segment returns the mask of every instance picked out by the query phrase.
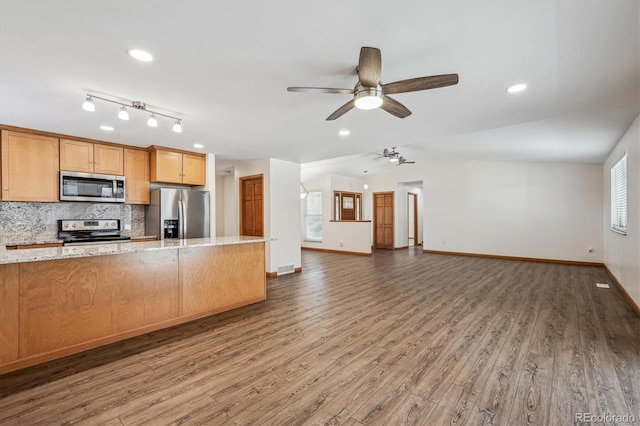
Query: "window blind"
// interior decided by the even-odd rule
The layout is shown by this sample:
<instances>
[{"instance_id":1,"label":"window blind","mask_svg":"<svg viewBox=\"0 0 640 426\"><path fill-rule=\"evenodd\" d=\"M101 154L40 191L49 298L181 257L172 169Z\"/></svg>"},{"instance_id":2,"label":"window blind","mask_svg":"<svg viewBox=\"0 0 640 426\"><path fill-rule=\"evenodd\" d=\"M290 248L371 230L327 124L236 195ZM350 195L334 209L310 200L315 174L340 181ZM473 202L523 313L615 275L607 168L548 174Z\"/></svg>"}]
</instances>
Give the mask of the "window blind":
<instances>
[{"instance_id":1,"label":"window blind","mask_svg":"<svg viewBox=\"0 0 640 426\"><path fill-rule=\"evenodd\" d=\"M611 168L611 228L616 231L626 233L627 227L627 153Z\"/></svg>"}]
</instances>

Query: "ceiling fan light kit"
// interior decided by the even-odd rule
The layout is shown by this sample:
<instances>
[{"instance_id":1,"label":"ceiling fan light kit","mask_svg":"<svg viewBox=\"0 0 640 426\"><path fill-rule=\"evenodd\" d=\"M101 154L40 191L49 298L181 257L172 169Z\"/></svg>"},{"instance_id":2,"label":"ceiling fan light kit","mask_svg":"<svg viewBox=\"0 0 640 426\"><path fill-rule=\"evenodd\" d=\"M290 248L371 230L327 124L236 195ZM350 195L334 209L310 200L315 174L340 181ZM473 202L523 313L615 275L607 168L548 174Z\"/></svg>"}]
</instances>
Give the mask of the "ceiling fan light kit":
<instances>
[{"instance_id":1,"label":"ceiling fan light kit","mask_svg":"<svg viewBox=\"0 0 640 426\"><path fill-rule=\"evenodd\" d=\"M454 85L458 83L459 79L457 74L438 75L408 79L386 84L380 83L381 65L381 50L371 47L361 47L357 70L358 81L353 90L349 89L309 87L288 87L287 90L291 92L323 93L340 94L352 94L353 98L330 115L326 120L334 120L340 117L355 107L359 109L367 110L379 108L399 118L405 118L411 115L411 111L399 102L387 95L425 90Z\"/></svg>"},{"instance_id":2,"label":"ceiling fan light kit","mask_svg":"<svg viewBox=\"0 0 640 426\"><path fill-rule=\"evenodd\" d=\"M364 110L370 110L375 109L379 107L383 104L383 95L382 90L380 85L374 88L370 87L365 87L359 84L356 87L355 96L354 94L355 107Z\"/></svg>"},{"instance_id":3,"label":"ceiling fan light kit","mask_svg":"<svg viewBox=\"0 0 640 426\"><path fill-rule=\"evenodd\" d=\"M147 108L145 103L140 101L130 101L126 103L93 95L87 94L86 99L82 107L86 111L91 112L95 112L95 105L93 101L95 99L101 100L107 102L116 104L121 106L117 115L118 118L125 121L129 120L129 114L127 108L128 107L150 113L150 116L147 122L148 126L153 127L158 127L158 122L156 116L160 116L175 120L172 129L175 133L182 133L182 127L181 125L182 119L155 111L152 111Z\"/></svg>"}]
</instances>

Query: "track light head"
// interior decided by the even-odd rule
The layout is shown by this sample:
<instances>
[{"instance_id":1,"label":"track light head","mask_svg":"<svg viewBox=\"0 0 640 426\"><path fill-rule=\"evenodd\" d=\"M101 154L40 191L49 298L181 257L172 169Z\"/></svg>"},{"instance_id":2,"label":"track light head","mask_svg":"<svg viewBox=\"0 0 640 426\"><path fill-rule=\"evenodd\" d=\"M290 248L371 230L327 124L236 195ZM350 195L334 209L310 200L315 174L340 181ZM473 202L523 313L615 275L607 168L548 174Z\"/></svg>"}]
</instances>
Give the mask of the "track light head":
<instances>
[{"instance_id":1,"label":"track light head","mask_svg":"<svg viewBox=\"0 0 640 426\"><path fill-rule=\"evenodd\" d=\"M86 99L82 107L83 109L84 110L90 112L95 112L95 106L93 102L93 100L91 96L87 95Z\"/></svg>"},{"instance_id":2,"label":"track light head","mask_svg":"<svg viewBox=\"0 0 640 426\"><path fill-rule=\"evenodd\" d=\"M151 115L147 122L148 126L153 127L158 127L158 123L156 118L155 115L156 114L151 114Z\"/></svg>"},{"instance_id":3,"label":"track light head","mask_svg":"<svg viewBox=\"0 0 640 426\"><path fill-rule=\"evenodd\" d=\"M127 110L125 106L122 106L118 114L118 118L122 120L129 120L129 115Z\"/></svg>"},{"instance_id":4,"label":"track light head","mask_svg":"<svg viewBox=\"0 0 640 426\"><path fill-rule=\"evenodd\" d=\"M182 133L181 121L179 120L177 120L173 126L172 130L177 133Z\"/></svg>"}]
</instances>

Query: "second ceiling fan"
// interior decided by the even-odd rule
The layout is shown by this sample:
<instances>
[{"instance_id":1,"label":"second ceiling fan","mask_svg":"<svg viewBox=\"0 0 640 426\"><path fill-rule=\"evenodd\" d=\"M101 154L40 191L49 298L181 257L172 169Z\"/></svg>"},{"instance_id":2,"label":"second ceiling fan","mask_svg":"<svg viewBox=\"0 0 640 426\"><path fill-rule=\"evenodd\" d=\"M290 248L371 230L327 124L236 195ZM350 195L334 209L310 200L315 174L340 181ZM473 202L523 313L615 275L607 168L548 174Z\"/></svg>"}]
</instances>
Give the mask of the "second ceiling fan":
<instances>
[{"instance_id":1,"label":"second ceiling fan","mask_svg":"<svg viewBox=\"0 0 640 426\"><path fill-rule=\"evenodd\" d=\"M402 104L387 95L425 90L454 85L458 83L458 74L452 74L438 75L414 78L385 84L380 83L381 65L381 50L371 47L362 47L360 52L359 61L357 69L358 81L353 89L324 88L314 87L288 87L287 91L294 92L352 94L353 98L330 115L326 120L334 120L340 117L355 107L363 110L379 108L399 118L404 118L410 115L411 111Z\"/></svg>"}]
</instances>

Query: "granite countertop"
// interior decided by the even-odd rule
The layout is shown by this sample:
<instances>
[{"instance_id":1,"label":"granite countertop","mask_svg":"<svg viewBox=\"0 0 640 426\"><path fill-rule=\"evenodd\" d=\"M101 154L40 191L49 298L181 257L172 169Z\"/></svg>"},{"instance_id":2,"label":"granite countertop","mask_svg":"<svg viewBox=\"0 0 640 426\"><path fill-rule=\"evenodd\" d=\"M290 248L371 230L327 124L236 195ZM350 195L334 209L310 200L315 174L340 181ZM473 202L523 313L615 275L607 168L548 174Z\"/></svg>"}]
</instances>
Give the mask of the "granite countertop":
<instances>
[{"instance_id":1,"label":"granite countertop","mask_svg":"<svg viewBox=\"0 0 640 426\"><path fill-rule=\"evenodd\" d=\"M165 240L130 242L88 245L40 248L13 250L7 250L4 246L0 247L0 264L20 263L73 258L141 252L174 249L189 247L200 247L251 243L264 242L265 238L240 236L227 236L229 237L206 238L174 240Z\"/></svg>"},{"instance_id":2,"label":"granite countertop","mask_svg":"<svg viewBox=\"0 0 640 426\"><path fill-rule=\"evenodd\" d=\"M61 239L50 239L46 240L41 240L33 241L35 240L27 241L19 241L15 242L13 241L5 242L3 246L24 246L28 245L51 244L58 244L64 241ZM131 236L131 240L151 239L155 239L158 237L155 235L146 235L144 236Z\"/></svg>"}]
</instances>

